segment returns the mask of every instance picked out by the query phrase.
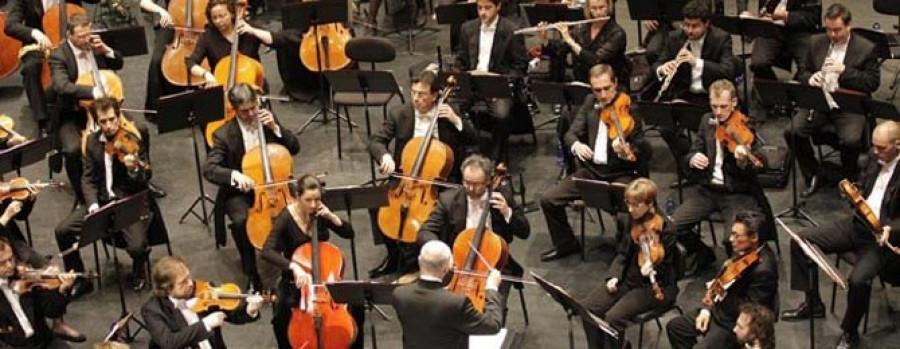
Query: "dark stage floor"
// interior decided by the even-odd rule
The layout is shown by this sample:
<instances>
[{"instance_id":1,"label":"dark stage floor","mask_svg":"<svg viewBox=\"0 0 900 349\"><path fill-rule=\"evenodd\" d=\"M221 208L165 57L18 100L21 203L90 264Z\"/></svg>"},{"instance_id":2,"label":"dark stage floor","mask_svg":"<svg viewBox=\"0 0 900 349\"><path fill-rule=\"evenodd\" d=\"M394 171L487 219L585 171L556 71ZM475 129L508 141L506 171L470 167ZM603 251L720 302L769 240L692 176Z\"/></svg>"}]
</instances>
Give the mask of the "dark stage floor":
<instances>
[{"instance_id":1,"label":"dark stage floor","mask_svg":"<svg viewBox=\"0 0 900 349\"><path fill-rule=\"evenodd\" d=\"M178 219L198 193L190 133L181 131L162 135L154 135L152 153L156 182L169 190L169 196L159 201L169 228L174 254L187 259L196 278L244 283L240 272L238 255L231 242L224 249L216 249L209 231L196 219L190 218L180 225ZM543 217L538 211L528 214L533 233L530 240L512 243L512 254L529 269L579 295L601 285L612 257L611 243L613 234L601 234L598 224L588 222L588 253L586 263L574 257L551 263L540 263L538 255L551 246ZM327 183L332 186L358 184L369 179L369 157L365 149L365 128L359 128L350 133L343 127L344 146L343 159L338 159L334 123L325 125L317 124L301 135L302 152L295 159L295 173L328 171ZM538 288L526 288L525 293L531 323L525 326L517 294L511 297L508 327L520 334L516 348L559 348L567 345L566 316L562 309ZM554 183L558 172L554 131L550 128L537 131L537 145L528 137L514 138L514 161L527 186L527 200L532 200L543 190ZM67 319L94 341L101 340L109 325L119 316L118 295L111 260L102 260L104 288L72 304ZM52 230L71 209L73 197L69 191L42 193L31 217L35 245L42 253L57 253ZM380 67L393 70L401 85L408 86L407 68L416 62L434 58L435 45L448 46L449 30L442 28L438 33L425 33L415 38L415 54L409 55L404 36L388 36L397 46L398 56L395 62ZM868 335L864 336L865 343L873 347L899 347L900 334L894 331L895 320L890 308L892 292L876 287L873 293ZM267 310L259 322L242 326L225 325L225 339L232 348L271 348L276 344L269 323L271 312ZM18 129L32 135L36 127L27 113L19 75L15 74L0 82L0 111L19 120ZM352 221L357 231L358 268L361 273L376 265L384 255L383 249L372 244L367 214L355 211ZM143 106L145 79L149 55L127 59L121 75L126 83L126 105L133 107ZM822 191L807 202L806 209L822 225L849 214L834 188ZM778 348L808 348L808 324L780 322L776 325ZM839 292L836 313L815 324L816 343L828 347L837 340L840 316L843 312L845 292ZM295 130L316 111L318 105L275 102L275 110L285 125ZM674 179L674 163L660 138L651 139L657 155L652 164L652 179L667 185ZM711 271L699 278L689 278L678 283L682 290L677 303L689 311L699 305L705 281L712 277ZM874 14L869 1L845 1L852 8L856 26L871 27L874 22L881 22L883 28L890 28L897 18ZM399 323L374 319L380 347L395 348L400 346L401 335ZM788 290L789 261L780 260L781 308L792 307L802 300L801 294ZM787 120L770 120L762 128L762 134L772 144L784 144L780 133L788 125ZM635 23L629 20L625 1L617 1L618 18L629 33L629 49L637 48ZM899 65L888 61L882 68L882 85L875 98L885 99L890 96L889 84ZM652 323L647 325L644 335L644 347L668 347L668 341ZM275 53L262 55L273 91L279 91L283 84L278 77ZM773 208L778 211L790 205L791 192L789 187L783 190L769 190L768 195ZM126 292L128 306L135 311L150 296L149 292ZM47 166L40 164L25 169L25 175L31 179L46 178ZM586 346L580 325L576 322L575 347ZM544 105L536 123L550 118L552 108ZM781 233L782 258L788 258L788 237ZM138 335L136 346L144 347L150 337L145 332ZM337 239L336 243L342 248L349 263L349 242ZM636 342L639 329L635 326L628 329L627 338ZM355 109L352 118L361 125L365 122L361 110ZM663 185L662 201L676 195ZM380 112L373 109L373 127L377 127ZM164 256L164 249L155 248L153 258ZM723 229L719 224L715 229L721 241ZM271 29L280 28L280 21L272 21ZM205 185L209 193L214 192L214 185ZM577 215L573 213L570 218L576 227ZM609 217L605 217L607 227L613 226ZM724 251L718 248L719 259L723 259ZM823 291L831 287L822 280ZM89 249L82 254L90 260ZM826 7L834 1L824 1Z\"/></svg>"}]
</instances>

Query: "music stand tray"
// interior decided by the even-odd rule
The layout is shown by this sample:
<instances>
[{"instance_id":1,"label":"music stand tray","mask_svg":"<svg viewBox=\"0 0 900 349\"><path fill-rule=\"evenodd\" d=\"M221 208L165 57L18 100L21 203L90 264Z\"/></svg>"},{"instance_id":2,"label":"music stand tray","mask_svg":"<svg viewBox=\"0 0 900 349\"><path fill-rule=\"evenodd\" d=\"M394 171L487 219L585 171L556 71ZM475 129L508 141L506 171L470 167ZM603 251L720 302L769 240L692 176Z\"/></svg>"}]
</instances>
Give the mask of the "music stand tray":
<instances>
[{"instance_id":1,"label":"music stand tray","mask_svg":"<svg viewBox=\"0 0 900 349\"><path fill-rule=\"evenodd\" d=\"M438 24L445 25L461 24L469 20L478 18L476 2L464 2L460 3L443 5L438 5L435 9L435 15Z\"/></svg>"},{"instance_id":2,"label":"music stand tray","mask_svg":"<svg viewBox=\"0 0 900 349\"><path fill-rule=\"evenodd\" d=\"M306 32L310 26L327 24L332 23L342 23L348 21L348 11L347 2L341 1L315 1L313 2L298 2L286 5L282 9L282 17L283 29L297 29L301 32Z\"/></svg>"},{"instance_id":3,"label":"music stand tray","mask_svg":"<svg viewBox=\"0 0 900 349\"><path fill-rule=\"evenodd\" d=\"M0 174L4 174L15 171L18 173L20 169L43 160L47 158L47 154L54 150L53 143L48 136L43 138L30 140L4 150L0 154Z\"/></svg>"},{"instance_id":4,"label":"music stand tray","mask_svg":"<svg viewBox=\"0 0 900 349\"><path fill-rule=\"evenodd\" d=\"M583 321L599 329L606 335L611 337L616 340L619 340L619 334L617 330L603 320L593 314L577 301L566 291L562 288L550 282L531 271L530 274L539 286L559 304L561 305L566 312L569 324L569 335L570 347L574 347L574 335L571 321L572 317L576 316L580 317Z\"/></svg>"},{"instance_id":5,"label":"music stand tray","mask_svg":"<svg viewBox=\"0 0 900 349\"><path fill-rule=\"evenodd\" d=\"M144 26L130 26L126 27L120 27L100 30L98 34L101 38L103 42L120 53L124 57L140 56L149 53L145 30Z\"/></svg>"},{"instance_id":6,"label":"music stand tray","mask_svg":"<svg viewBox=\"0 0 900 349\"><path fill-rule=\"evenodd\" d=\"M675 21L682 19L682 8L687 4L688 0L628 0L627 2L630 16L632 20L652 20Z\"/></svg>"},{"instance_id":7,"label":"music stand tray","mask_svg":"<svg viewBox=\"0 0 900 349\"><path fill-rule=\"evenodd\" d=\"M580 84L535 81L531 84L531 88L538 101L545 104L555 104L566 105L570 110L574 106L578 106L582 104L587 96L591 94L590 88Z\"/></svg>"},{"instance_id":8,"label":"music stand tray","mask_svg":"<svg viewBox=\"0 0 900 349\"><path fill-rule=\"evenodd\" d=\"M671 103L643 101L638 103L636 108L635 113L640 115L648 124L659 128L674 129L686 129L691 132L697 131L702 118L706 111L702 108L693 104L683 103Z\"/></svg>"},{"instance_id":9,"label":"music stand tray","mask_svg":"<svg viewBox=\"0 0 900 349\"><path fill-rule=\"evenodd\" d=\"M339 282L330 282L325 284L334 302L362 306L366 307L367 312L375 311L384 320L389 322L393 319L377 306L380 305L388 305L392 303L394 289L402 285L397 284L383 283L368 281L343 281ZM372 344L373 349L377 349L377 339L374 321L369 321Z\"/></svg>"},{"instance_id":10,"label":"music stand tray","mask_svg":"<svg viewBox=\"0 0 900 349\"><path fill-rule=\"evenodd\" d=\"M196 125L203 125L210 122L220 120L224 117L225 112L224 87L218 86L207 89L195 89L161 97L156 101L155 105L158 110L158 132L162 134L184 129Z\"/></svg>"}]
</instances>

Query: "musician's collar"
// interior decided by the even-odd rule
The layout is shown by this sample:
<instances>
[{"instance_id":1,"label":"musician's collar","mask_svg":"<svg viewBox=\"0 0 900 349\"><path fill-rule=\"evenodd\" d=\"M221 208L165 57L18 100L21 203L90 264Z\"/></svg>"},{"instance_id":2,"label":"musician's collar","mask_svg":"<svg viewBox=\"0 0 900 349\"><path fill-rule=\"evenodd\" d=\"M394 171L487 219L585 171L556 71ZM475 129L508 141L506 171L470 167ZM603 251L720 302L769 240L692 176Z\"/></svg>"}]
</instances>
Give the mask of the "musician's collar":
<instances>
[{"instance_id":1,"label":"musician's collar","mask_svg":"<svg viewBox=\"0 0 900 349\"><path fill-rule=\"evenodd\" d=\"M497 25L499 21L500 17L499 12L495 17L493 21L489 24L481 23L481 29L484 30L496 30Z\"/></svg>"},{"instance_id":2,"label":"musician's collar","mask_svg":"<svg viewBox=\"0 0 900 349\"><path fill-rule=\"evenodd\" d=\"M884 167L888 167L895 166L900 158L900 153L898 153L893 159L887 162L883 162L882 160L877 160L878 163L884 168Z\"/></svg>"},{"instance_id":3,"label":"musician's collar","mask_svg":"<svg viewBox=\"0 0 900 349\"><path fill-rule=\"evenodd\" d=\"M82 53L83 52L88 52L85 50L83 50L79 48L72 43L70 39L67 39L66 41L69 46L72 50L73 54L76 58L77 59Z\"/></svg>"}]
</instances>

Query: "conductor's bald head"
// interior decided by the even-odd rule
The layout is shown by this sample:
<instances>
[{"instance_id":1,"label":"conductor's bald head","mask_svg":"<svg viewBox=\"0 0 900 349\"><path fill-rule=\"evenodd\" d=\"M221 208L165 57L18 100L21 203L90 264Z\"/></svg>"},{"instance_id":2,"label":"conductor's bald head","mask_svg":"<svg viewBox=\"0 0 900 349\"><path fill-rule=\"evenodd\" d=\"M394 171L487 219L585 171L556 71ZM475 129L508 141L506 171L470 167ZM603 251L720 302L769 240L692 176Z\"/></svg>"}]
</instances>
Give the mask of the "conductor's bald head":
<instances>
[{"instance_id":1,"label":"conductor's bald head","mask_svg":"<svg viewBox=\"0 0 900 349\"><path fill-rule=\"evenodd\" d=\"M900 123L893 121L886 121L877 125L873 132L872 139L872 152L880 163L885 164L895 159L900 152Z\"/></svg>"},{"instance_id":2,"label":"conductor's bald head","mask_svg":"<svg viewBox=\"0 0 900 349\"><path fill-rule=\"evenodd\" d=\"M443 278L444 274L449 271L452 266L452 253L449 247L443 242L439 240L433 240L426 243L421 249L418 259L420 270L422 274L439 278Z\"/></svg>"}]
</instances>

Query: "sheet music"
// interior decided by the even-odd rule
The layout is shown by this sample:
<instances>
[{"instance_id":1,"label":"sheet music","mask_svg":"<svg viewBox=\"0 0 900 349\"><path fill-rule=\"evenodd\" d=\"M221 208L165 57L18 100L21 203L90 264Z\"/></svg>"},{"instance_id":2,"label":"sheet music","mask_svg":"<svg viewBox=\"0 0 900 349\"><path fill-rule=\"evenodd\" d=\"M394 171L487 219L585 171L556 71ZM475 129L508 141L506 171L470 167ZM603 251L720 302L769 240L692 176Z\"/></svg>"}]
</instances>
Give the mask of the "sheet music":
<instances>
[{"instance_id":1,"label":"sheet music","mask_svg":"<svg viewBox=\"0 0 900 349\"><path fill-rule=\"evenodd\" d=\"M780 218L776 218L776 222L780 225L801 248L807 256L811 259L836 283L843 289L847 290L847 282L831 264L825 259L824 254L819 248L799 236L786 226Z\"/></svg>"},{"instance_id":2,"label":"sheet music","mask_svg":"<svg viewBox=\"0 0 900 349\"><path fill-rule=\"evenodd\" d=\"M472 348L486 349L491 348L502 348L508 332L506 328L502 328L497 334L491 335L469 335L469 347Z\"/></svg>"}]
</instances>

